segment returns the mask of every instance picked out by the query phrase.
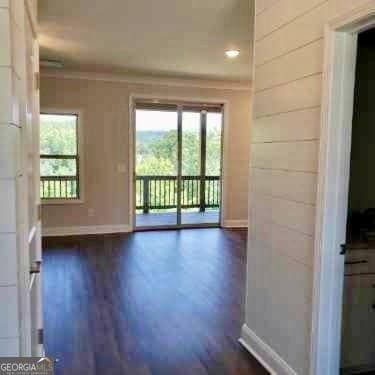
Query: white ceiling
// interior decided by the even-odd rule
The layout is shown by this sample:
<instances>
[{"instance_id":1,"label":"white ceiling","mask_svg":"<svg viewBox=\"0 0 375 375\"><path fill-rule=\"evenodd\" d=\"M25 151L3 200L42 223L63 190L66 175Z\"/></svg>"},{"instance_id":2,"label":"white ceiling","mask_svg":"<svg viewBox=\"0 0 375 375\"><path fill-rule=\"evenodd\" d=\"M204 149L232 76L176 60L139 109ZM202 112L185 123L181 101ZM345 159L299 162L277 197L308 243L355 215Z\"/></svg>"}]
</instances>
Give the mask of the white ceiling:
<instances>
[{"instance_id":1,"label":"white ceiling","mask_svg":"<svg viewBox=\"0 0 375 375\"><path fill-rule=\"evenodd\" d=\"M249 80L251 68L251 43L252 37L250 0L39 0L39 11L41 58L62 60L66 68L73 69L115 73L124 72L160 75L239 80ZM234 60L227 59L224 53L229 48L240 49L240 56Z\"/></svg>"}]
</instances>

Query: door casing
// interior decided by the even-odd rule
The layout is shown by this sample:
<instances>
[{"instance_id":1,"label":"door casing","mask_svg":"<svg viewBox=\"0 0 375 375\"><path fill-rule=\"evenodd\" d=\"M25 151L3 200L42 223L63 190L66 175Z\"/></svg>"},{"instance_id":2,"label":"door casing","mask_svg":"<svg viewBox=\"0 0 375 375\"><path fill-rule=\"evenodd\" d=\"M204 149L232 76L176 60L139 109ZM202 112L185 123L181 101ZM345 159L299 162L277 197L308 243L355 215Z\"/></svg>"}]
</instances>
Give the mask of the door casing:
<instances>
[{"instance_id":1,"label":"door casing","mask_svg":"<svg viewBox=\"0 0 375 375\"><path fill-rule=\"evenodd\" d=\"M351 137L357 46L357 37L359 33L375 26L375 0L371 0L367 3L331 20L325 27L325 56L323 74L319 166L316 225L315 232L314 270L310 365L310 375L330 375L339 374L340 366L341 326L344 270L344 257L340 253L340 245L345 242L350 166Z\"/></svg>"}]
</instances>

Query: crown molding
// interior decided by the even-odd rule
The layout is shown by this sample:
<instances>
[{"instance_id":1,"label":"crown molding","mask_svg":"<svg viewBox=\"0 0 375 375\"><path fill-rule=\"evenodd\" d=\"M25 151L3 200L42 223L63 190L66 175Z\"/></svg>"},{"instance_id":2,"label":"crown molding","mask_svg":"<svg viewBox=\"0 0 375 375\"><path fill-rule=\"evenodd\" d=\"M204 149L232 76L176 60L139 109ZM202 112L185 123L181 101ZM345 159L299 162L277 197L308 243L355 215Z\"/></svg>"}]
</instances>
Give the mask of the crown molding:
<instances>
[{"instance_id":1,"label":"crown molding","mask_svg":"<svg viewBox=\"0 0 375 375\"><path fill-rule=\"evenodd\" d=\"M111 82L119 82L133 84L139 84L164 86L203 88L227 90L236 90L249 91L251 88L251 81L233 81L204 79L188 78L179 78L144 75L119 74L92 72L87 72L59 69L41 68L41 77L55 78L60 79L72 79L89 80Z\"/></svg>"}]
</instances>

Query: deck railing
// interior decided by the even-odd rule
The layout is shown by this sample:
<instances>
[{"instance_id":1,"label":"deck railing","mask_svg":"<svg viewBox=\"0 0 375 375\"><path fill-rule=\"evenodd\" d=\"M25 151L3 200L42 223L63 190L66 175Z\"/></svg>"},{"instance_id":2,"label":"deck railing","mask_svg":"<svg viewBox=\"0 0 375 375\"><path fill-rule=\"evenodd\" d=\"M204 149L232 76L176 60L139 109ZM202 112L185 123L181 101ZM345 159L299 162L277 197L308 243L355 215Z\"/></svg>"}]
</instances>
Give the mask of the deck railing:
<instances>
[{"instance_id":1,"label":"deck railing","mask_svg":"<svg viewBox=\"0 0 375 375\"><path fill-rule=\"evenodd\" d=\"M178 180L176 176L137 176L136 181L136 208L146 213L152 210L176 208L178 200L177 187ZM208 208L218 208L220 205L221 195L220 176L206 176L202 178L199 176L181 176L181 208L199 208L202 213ZM42 176L40 183L40 194L42 199L78 199L79 195L78 180L76 176Z\"/></svg>"},{"instance_id":2,"label":"deck railing","mask_svg":"<svg viewBox=\"0 0 375 375\"><path fill-rule=\"evenodd\" d=\"M76 176L42 176L40 180L40 195L42 199L78 199L79 195L78 180Z\"/></svg>"},{"instance_id":3,"label":"deck railing","mask_svg":"<svg viewBox=\"0 0 375 375\"><path fill-rule=\"evenodd\" d=\"M136 176L136 208L147 214L150 210L167 209L172 209L177 207L178 198L177 189L178 180L176 176ZM199 176L181 176L181 208L199 208L202 213L207 208L219 208L221 198L220 176L206 176L202 178Z\"/></svg>"}]
</instances>

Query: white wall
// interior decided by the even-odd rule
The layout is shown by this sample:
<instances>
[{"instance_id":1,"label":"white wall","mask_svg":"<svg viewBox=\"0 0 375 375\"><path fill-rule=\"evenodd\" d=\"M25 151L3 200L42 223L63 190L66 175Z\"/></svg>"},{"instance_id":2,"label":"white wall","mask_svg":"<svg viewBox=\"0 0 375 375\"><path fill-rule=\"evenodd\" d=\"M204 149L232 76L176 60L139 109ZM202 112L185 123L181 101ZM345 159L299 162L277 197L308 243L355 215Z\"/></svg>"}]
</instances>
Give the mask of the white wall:
<instances>
[{"instance_id":1,"label":"white wall","mask_svg":"<svg viewBox=\"0 0 375 375\"><path fill-rule=\"evenodd\" d=\"M288 373L309 374L310 334L312 315L313 251L314 242L316 190L317 186L321 91L323 62L324 24L333 17L365 2L365 0L256 0L255 33L255 78L254 119L252 143L250 193L250 221L246 317L242 338L254 349L280 374Z\"/></svg>"},{"instance_id":2,"label":"white wall","mask_svg":"<svg viewBox=\"0 0 375 375\"><path fill-rule=\"evenodd\" d=\"M247 222L247 208L250 147L250 90L217 89L204 87L172 86L157 84L137 84L125 82L108 82L92 79L71 79L41 76L41 108L82 109L83 113L84 153L84 204L48 205L43 206L43 226L46 234L64 231L66 227L103 227L112 226L116 228L129 226L130 207L129 202L129 171L120 174L117 167L119 163L127 165L129 160L129 99L131 94L148 95L163 97L188 98L226 100L228 104L228 121L225 132L228 148L225 170L225 220L229 222ZM94 209L94 215L88 216L88 209Z\"/></svg>"}]
</instances>

